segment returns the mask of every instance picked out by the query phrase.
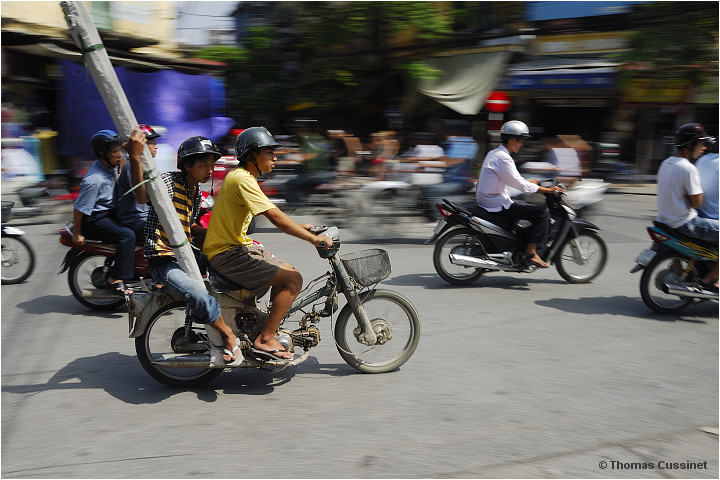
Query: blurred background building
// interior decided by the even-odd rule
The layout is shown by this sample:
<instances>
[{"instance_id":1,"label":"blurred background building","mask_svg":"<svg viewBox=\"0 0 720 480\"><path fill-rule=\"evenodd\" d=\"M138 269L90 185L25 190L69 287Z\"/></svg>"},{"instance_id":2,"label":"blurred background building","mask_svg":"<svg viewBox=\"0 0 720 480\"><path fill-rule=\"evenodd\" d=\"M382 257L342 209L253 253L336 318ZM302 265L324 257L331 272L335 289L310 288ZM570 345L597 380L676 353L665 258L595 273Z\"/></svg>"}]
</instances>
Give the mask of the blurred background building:
<instances>
[{"instance_id":1,"label":"blurred background building","mask_svg":"<svg viewBox=\"0 0 720 480\"><path fill-rule=\"evenodd\" d=\"M91 13L138 120L161 128L167 152L174 152L184 137L200 134L221 142L233 128L263 124L276 134L288 133L294 119L313 119L318 131L345 130L368 145L373 132L394 131L406 151L415 132L433 132L441 137L444 124L462 125L480 143L479 160L497 139L496 132L503 121L514 118L527 122L538 141L521 152L529 160L541 158L540 139L562 135L574 138L585 169L601 175L651 175L672 151L669 142L676 125L699 120L715 136L718 132L718 2L589 1L585 2L170 2L84 2ZM77 179L89 159L88 137L96 130L113 125L68 33L58 2L4 1L0 2L2 21L2 138L22 138L44 173L69 170Z\"/></svg>"}]
</instances>

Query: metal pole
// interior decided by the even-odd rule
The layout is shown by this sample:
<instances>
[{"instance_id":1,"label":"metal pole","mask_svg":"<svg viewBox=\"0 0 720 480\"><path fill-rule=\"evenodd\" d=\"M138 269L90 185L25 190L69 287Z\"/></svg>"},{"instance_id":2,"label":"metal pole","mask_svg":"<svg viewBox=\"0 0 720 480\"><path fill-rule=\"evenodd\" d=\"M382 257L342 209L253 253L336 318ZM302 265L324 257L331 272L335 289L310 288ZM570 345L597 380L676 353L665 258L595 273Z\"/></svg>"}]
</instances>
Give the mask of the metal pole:
<instances>
[{"instance_id":1,"label":"metal pole","mask_svg":"<svg viewBox=\"0 0 720 480\"><path fill-rule=\"evenodd\" d=\"M138 123L103 45L97 29L82 2L70 1L61 1L60 5L64 13L72 37L82 52L84 64L91 74L121 138L126 141ZM202 282L202 278L193 253L167 191L147 146L141 158L146 177L151 179L146 184L148 195L171 244L176 246L172 248L180 266L190 277Z\"/></svg>"}]
</instances>

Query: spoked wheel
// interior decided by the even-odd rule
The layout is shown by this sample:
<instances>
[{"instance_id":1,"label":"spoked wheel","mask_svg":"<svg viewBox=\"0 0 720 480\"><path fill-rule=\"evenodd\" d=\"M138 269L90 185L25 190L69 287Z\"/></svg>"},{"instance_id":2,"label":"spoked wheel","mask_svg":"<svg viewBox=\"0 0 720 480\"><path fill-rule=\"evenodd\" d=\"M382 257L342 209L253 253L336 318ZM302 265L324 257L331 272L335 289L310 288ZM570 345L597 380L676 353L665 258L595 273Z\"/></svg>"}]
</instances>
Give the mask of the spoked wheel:
<instances>
[{"instance_id":1,"label":"spoked wheel","mask_svg":"<svg viewBox=\"0 0 720 480\"><path fill-rule=\"evenodd\" d=\"M3 285L23 283L32 273L35 267L35 257L34 252L27 240L21 237L3 235L1 241L2 262L1 275L1 282Z\"/></svg>"},{"instance_id":2,"label":"spoked wheel","mask_svg":"<svg viewBox=\"0 0 720 480\"><path fill-rule=\"evenodd\" d=\"M450 254L462 254L470 256L480 255L483 250L481 245L475 234L472 230L465 228L461 228L448 231L438 240L433 253L433 262L436 270L442 279L449 283L459 285L472 283L483 275L488 270L480 268L462 266L451 263L450 258Z\"/></svg>"},{"instance_id":3,"label":"spoked wheel","mask_svg":"<svg viewBox=\"0 0 720 480\"><path fill-rule=\"evenodd\" d=\"M361 295L362 305L378 339L376 345L367 345L359 341L360 329L349 305L345 306L340 313L334 331L338 350L343 359L352 367L367 373L384 373L398 368L410 358L417 346L420 334L420 326L417 313L411 303L399 294L384 290L372 290Z\"/></svg>"},{"instance_id":4,"label":"spoked wheel","mask_svg":"<svg viewBox=\"0 0 720 480\"><path fill-rule=\"evenodd\" d=\"M149 322L144 333L135 339L136 350L139 361L146 372L156 380L168 386L185 388L203 385L214 379L222 373L223 369L201 368L169 368L153 363L153 359L166 355L189 353L209 353L208 349L202 341L204 334L204 328L200 329L195 325L186 342L184 331L186 315L186 304L182 302L175 302L165 306L156 313Z\"/></svg>"},{"instance_id":5,"label":"spoked wheel","mask_svg":"<svg viewBox=\"0 0 720 480\"><path fill-rule=\"evenodd\" d=\"M670 314L679 312L692 302L692 298L667 293L663 292L663 284L680 284L686 282L694 282L699 274L691 264L689 259L674 251L669 251L657 254L644 270L640 282L640 290L643 301L652 310L659 313Z\"/></svg>"},{"instance_id":6,"label":"spoked wheel","mask_svg":"<svg viewBox=\"0 0 720 480\"><path fill-rule=\"evenodd\" d=\"M82 290L93 290L102 287L106 279L103 269L109 266L110 259L105 256L93 254L89 252L83 252L73 260L68 272L68 281L71 292L77 301L90 308L97 310L115 310L125 303L124 297L102 298L87 298L82 295Z\"/></svg>"},{"instance_id":7,"label":"spoked wheel","mask_svg":"<svg viewBox=\"0 0 720 480\"><path fill-rule=\"evenodd\" d=\"M579 233L576 238L568 238L562 246L557 256L557 269L562 278L571 283L588 283L598 276L605 267L607 260L607 247L602 238L594 231L587 230Z\"/></svg>"}]
</instances>

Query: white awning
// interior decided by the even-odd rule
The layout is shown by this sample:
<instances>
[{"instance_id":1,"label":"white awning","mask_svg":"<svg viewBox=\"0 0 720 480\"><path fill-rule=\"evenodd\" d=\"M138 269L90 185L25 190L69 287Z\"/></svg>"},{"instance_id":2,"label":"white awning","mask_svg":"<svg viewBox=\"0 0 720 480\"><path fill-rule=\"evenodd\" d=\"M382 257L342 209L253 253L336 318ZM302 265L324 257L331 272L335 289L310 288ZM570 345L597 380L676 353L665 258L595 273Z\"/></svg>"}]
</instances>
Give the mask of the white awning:
<instances>
[{"instance_id":1,"label":"white awning","mask_svg":"<svg viewBox=\"0 0 720 480\"><path fill-rule=\"evenodd\" d=\"M468 115L475 115L482 109L488 96L496 87L501 79L512 52L492 52L490 53L466 54L447 57L436 57L425 60L428 65L446 73L441 78L433 80L421 80L419 87L419 91L461 114Z\"/></svg>"}]
</instances>

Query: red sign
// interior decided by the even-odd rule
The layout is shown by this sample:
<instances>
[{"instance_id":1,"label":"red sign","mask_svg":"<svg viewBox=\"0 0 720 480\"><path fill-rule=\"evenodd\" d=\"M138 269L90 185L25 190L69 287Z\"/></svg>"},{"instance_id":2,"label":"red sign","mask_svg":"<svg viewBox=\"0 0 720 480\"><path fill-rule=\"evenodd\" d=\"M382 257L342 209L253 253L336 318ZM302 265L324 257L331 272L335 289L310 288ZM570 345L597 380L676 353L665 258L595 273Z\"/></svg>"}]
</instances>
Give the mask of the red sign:
<instances>
[{"instance_id":1,"label":"red sign","mask_svg":"<svg viewBox=\"0 0 720 480\"><path fill-rule=\"evenodd\" d=\"M489 112L505 112L509 110L511 102L510 101L510 97L507 93L503 92L496 91L490 93L486 100L485 107Z\"/></svg>"}]
</instances>

